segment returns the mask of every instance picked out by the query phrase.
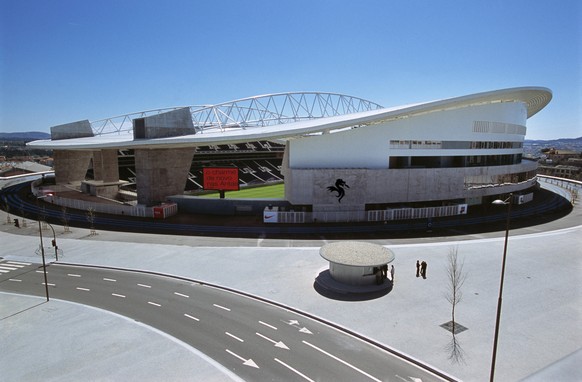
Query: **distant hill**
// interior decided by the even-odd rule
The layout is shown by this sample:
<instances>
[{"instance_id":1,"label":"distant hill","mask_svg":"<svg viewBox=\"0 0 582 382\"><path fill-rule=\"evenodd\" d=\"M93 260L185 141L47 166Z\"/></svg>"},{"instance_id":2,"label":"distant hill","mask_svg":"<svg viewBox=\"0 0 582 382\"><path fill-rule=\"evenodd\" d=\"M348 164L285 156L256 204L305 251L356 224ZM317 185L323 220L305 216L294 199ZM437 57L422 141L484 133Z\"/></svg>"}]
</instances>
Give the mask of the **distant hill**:
<instances>
[{"instance_id":1,"label":"distant hill","mask_svg":"<svg viewBox=\"0 0 582 382\"><path fill-rule=\"evenodd\" d=\"M534 140L526 139L525 141L526 143L535 144L543 144L550 145L553 143L573 143L582 144L582 137L578 137L580 138L562 138L550 140Z\"/></svg>"},{"instance_id":2,"label":"distant hill","mask_svg":"<svg viewBox=\"0 0 582 382\"><path fill-rule=\"evenodd\" d=\"M50 134L42 132L16 132L14 133L0 133L0 140L5 141L27 141L25 142L44 139L50 139Z\"/></svg>"}]
</instances>

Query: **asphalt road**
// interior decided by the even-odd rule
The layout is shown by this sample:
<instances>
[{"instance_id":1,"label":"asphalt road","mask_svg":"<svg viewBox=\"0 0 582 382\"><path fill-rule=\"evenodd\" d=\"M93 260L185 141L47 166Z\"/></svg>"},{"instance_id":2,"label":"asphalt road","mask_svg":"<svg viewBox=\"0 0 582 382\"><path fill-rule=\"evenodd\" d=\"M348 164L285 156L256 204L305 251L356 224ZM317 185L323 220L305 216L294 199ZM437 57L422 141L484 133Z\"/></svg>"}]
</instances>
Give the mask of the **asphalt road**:
<instances>
[{"instance_id":1,"label":"asphalt road","mask_svg":"<svg viewBox=\"0 0 582 382\"><path fill-rule=\"evenodd\" d=\"M308 381L331 380L372 381L443 381L440 377L372 344L313 319L262 301L194 281L147 273L90 267L50 264L47 268L50 298L67 300L97 307L129 317L165 332L197 348L244 379L256 381L271 380L293 380ZM43 265L3 260L0 264L0 291L43 296L45 292Z\"/></svg>"}]
</instances>

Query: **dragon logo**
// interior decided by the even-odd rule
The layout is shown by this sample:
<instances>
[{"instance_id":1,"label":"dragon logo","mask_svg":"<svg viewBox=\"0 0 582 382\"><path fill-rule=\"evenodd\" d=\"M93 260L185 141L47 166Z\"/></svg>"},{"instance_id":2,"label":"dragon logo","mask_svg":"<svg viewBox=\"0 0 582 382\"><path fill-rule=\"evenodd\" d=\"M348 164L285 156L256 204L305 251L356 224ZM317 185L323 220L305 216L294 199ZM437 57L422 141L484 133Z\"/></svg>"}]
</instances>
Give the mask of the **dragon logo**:
<instances>
[{"instance_id":1,"label":"dragon logo","mask_svg":"<svg viewBox=\"0 0 582 382\"><path fill-rule=\"evenodd\" d=\"M349 188L349 187L343 179L337 179L335 183L335 186L328 186L327 189L330 192L337 192L336 198L337 196L338 200L340 204L342 199L345 195L345 191L344 187Z\"/></svg>"}]
</instances>

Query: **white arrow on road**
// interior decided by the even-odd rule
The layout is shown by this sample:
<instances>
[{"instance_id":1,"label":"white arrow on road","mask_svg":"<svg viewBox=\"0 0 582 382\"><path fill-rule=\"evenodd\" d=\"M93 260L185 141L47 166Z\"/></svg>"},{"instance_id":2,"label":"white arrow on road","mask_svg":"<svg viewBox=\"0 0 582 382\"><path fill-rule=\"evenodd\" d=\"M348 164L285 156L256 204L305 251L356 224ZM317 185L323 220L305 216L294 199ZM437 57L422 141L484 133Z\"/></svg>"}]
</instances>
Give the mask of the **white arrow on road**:
<instances>
[{"instance_id":1,"label":"white arrow on road","mask_svg":"<svg viewBox=\"0 0 582 382\"><path fill-rule=\"evenodd\" d=\"M225 349L228 353L234 356L243 362L244 365L249 366L256 368L259 368L259 366L251 359L246 360L246 359L233 352L228 349Z\"/></svg>"},{"instance_id":2,"label":"white arrow on road","mask_svg":"<svg viewBox=\"0 0 582 382\"><path fill-rule=\"evenodd\" d=\"M256 335L265 339L269 341L275 345L273 346L284 349L289 350L289 348L281 341L278 342L267 337L257 332L256 331Z\"/></svg>"},{"instance_id":3,"label":"white arrow on road","mask_svg":"<svg viewBox=\"0 0 582 382\"><path fill-rule=\"evenodd\" d=\"M299 326L299 321L297 320L290 320L286 323L289 325L294 326ZM303 327L298 331L300 332L308 334L313 334L312 332L305 327Z\"/></svg>"}]
</instances>

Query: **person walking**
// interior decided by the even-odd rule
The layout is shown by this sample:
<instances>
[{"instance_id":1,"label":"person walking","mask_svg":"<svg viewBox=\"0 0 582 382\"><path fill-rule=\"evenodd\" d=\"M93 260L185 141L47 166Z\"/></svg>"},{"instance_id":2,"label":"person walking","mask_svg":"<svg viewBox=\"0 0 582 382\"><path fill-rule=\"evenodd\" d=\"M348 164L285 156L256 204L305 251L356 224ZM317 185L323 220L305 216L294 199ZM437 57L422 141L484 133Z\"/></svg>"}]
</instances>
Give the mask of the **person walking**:
<instances>
[{"instance_id":1,"label":"person walking","mask_svg":"<svg viewBox=\"0 0 582 382\"><path fill-rule=\"evenodd\" d=\"M426 278L427 263L424 261L421 262L421 263L421 269L420 271L423 278L423 279L427 279Z\"/></svg>"},{"instance_id":2,"label":"person walking","mask_svg":"<svg viewBox=\"0 0 582 382\"><path fill-rule=\"evenodd\" d=\"M420 268L420 264L419 260L417 260L416 265L416 277L419 277Z\"/></svg>"},{"instance_id":3,"label":"person walking","mask_svg":"<svg viewBox=\"0 0 582 382\"><path fill-rule=\"evenodd\" d=\"M391 275L391 280L393 284L394 282L395 272L395 268L394 265L391 265L390 273Z\"/></svg>"}]
</instances>

